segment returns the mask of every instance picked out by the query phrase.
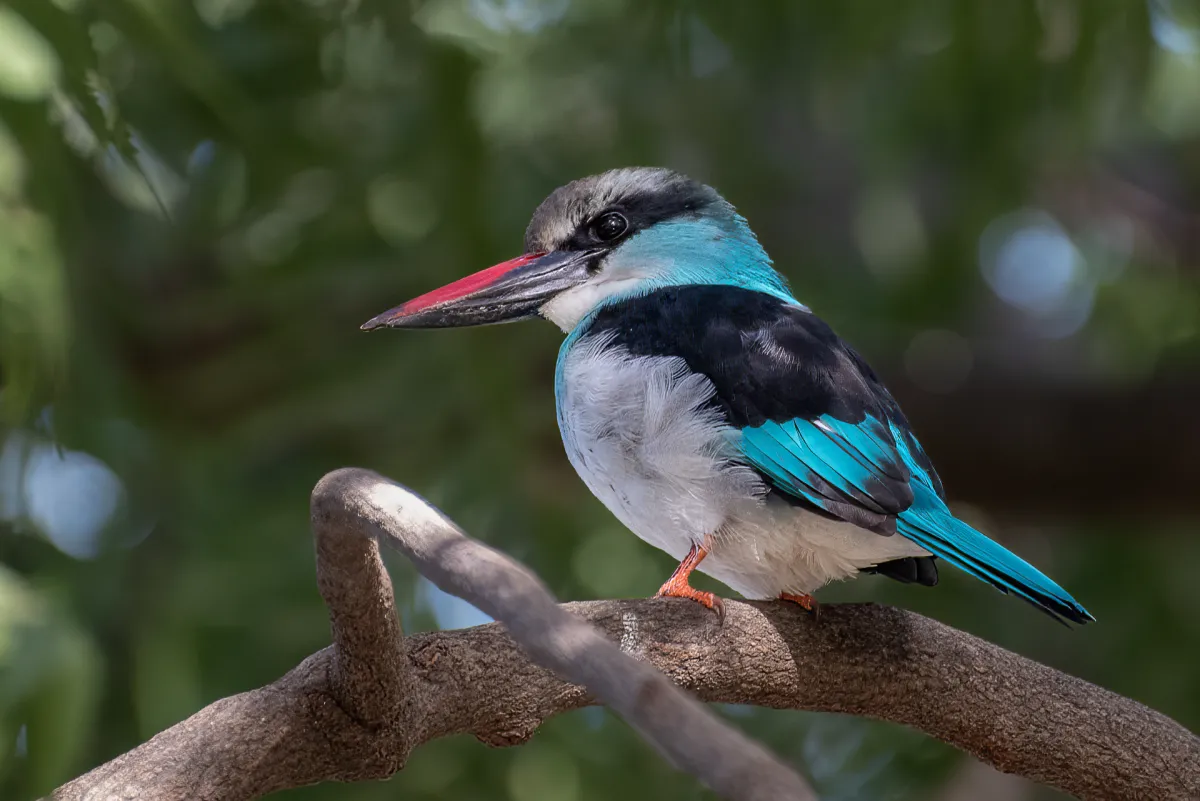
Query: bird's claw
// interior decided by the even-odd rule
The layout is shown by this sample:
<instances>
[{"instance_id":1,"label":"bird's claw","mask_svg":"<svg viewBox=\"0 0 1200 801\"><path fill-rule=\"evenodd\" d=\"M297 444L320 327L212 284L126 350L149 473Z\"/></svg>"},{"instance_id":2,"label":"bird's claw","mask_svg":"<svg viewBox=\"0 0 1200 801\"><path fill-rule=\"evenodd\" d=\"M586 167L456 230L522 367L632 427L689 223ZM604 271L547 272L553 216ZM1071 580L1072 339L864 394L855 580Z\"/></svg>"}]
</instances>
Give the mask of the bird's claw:
<instances>
[{"instance_id":1,"label":"bird's claw","mask_svg":"<svg viewBox=\"0 0 1200 801\"><path fill-rule=\"evenodd\" d=\"M722 599L711 592L697 590L686 584L681 585L674 585L669 581L655 594L656 598L662 597L683 598L695 601L716 613L719 625L724 622L725 614L725 607Z\"/></svg>"},{"instance_id":2,"label":"bird's claw","mask_svg":"<svg viewBox=\"0 0 1200 801\"><path fill-rule=\"evenodd\" d=\"M816 598L809 594L802 594L780 593L779 598L780 600L796 604L811 614L814 619L818 619L820 612L820 606Z\"/></svg>"}]
</instances>

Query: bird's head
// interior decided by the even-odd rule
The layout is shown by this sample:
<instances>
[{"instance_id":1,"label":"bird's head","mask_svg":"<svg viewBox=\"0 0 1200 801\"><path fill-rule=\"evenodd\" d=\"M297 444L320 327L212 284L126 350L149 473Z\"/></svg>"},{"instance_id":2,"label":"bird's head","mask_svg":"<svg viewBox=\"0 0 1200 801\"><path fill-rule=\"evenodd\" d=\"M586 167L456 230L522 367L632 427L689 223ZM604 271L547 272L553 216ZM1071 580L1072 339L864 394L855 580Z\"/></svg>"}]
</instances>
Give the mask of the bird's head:
<instances>
[{"instance_id":1,"label":"bird's head","mask_svg":"<svg viewBox=\"0 0 1200 801\"><path fill-rule=\"evenodd\" d=\"M554 191L536 210L526 232L524 254L416 298L375 317L362 326L365 331L381 327L416 328L472 326L545 316L567 332L600 306L672 285L723 284L758 290L792 301L786 286L745 221L714 189L663 168L622 168L575 181Z\"/></svg>"}]
</instances>

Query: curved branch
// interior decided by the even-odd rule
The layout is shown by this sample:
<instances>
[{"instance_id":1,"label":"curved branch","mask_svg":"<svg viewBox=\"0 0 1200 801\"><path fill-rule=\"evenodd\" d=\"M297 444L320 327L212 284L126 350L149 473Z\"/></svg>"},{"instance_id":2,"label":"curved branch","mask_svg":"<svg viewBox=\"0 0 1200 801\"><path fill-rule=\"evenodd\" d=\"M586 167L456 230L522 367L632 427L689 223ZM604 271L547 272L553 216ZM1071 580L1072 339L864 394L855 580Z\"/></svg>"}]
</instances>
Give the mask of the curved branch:
<instances>
[{"instance_id":1,"label":"curved branch","mask_svg":"<svg viewBox=\"0 0 1200 801\"><path fill-rule=\"evenodd\" d=\"M402 640L374 542L359 551L339 542L364 519L374 534L396 542L428 576L501 618L529 611L552 627L533 633L563 632L555 618L564 611L589 622L611 643L655 667L703 700L864 715L916 727L1007 772L1017 773L1087 799L1190 799L1200 797L1200 738L1153 710L914 613L873 605L826 605L818 622L785 604L729 602L724 626L694 603L672 599L585 602L547 608L530 598L542 590L532 575L484 546L473 543L416 497L369 472L340 471L325 478L313 496L322 590L331 608L335 642L268 687L220 700L128 753L58 789L54 799L250 799L287 787L334 779L348 781L390 776L419 744L453 733L470 733L493 746L523 743L547 717L595 702L584 690L531 661L501 624L411 636ZM556 636L538 659L592 657L608 649ZM320 545L328 534L336 555ZM529 637L529 623L513 631ZM380 703L372 694L402 700Z\"/></svg>"},{"instance_id":2,"label":"curved branch","mask_svg":"<svg viewBox=\"0 0 1200 801\"><path fill-rule=\"evenodd\" d=\"M675 766L697 777L723 797L742 799L814 799L812 792L799 777L758 744L719 720L711 711L670 683L664 675L645 663L632 659L582 620L565 612L535 575L511 558L467 536L452 522L408 489L367 470L347 468L325 476L313 492L314 528L320 542L324 521L349 519L360 534L371 534L407 556L424 576L445 591L461 597L502 623L537 663L587 688L599 701L612 708Z\"/></svg>"},{"instance_id":3,"label":"curved branch","mask_svg":"<svg viewBox=\"0 0 1200 801\"><path fill-rule=\"evenodd\" d=\"M368 727L381 726L404 715L403 706L412 695L409 685L410 673L403 662L404 651L403 634L395 608L393 588L375 542L361 530L363 525L341 504L330 502L321 494L322 482L314 493L312 508L312 527L315 539L318 587L329 610L334 651L330 679L338 704L356 720Z\"/></svg>"}]
</instances>

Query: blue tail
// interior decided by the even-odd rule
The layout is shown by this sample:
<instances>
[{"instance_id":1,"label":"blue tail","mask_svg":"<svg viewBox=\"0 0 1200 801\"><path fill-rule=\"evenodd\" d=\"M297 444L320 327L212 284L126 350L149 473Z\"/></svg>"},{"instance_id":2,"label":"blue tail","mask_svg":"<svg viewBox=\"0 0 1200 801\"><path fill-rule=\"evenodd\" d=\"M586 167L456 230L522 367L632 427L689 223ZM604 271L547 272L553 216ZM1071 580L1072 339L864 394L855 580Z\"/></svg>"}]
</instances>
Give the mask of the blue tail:
<instances>
[{"instance_id":1,"label":"blue tail","mask_svg":"<svg viewBox=\"0 0 1200 801\"><path fill-rule=\"evenodd\" d=\"M1014 593L1060 622L1070 621L1082 624L1096 619L1067 592L1030 564L953 516L940 502L935 501L931 506L919 511L912 507L900 515L897 522L897 532L920 545L931 553L1007 593Z\"/></svg>"}]
</instances>

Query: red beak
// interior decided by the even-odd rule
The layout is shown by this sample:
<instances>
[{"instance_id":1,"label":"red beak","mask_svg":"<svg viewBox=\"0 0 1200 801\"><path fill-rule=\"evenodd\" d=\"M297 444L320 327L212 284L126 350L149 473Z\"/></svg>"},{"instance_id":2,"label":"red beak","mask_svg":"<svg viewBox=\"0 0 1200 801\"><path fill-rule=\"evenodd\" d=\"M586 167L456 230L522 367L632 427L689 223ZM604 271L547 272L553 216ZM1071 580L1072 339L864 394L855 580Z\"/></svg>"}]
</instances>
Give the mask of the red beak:
<instances>
[{"instance_id":1,"label":"red beak","mask_svg":"<svg viewBox=\"0 0 1200 801\"><path fill-rule=\"evenodd\" d=\"M409 327L414 328L471 326L512 321L535 316L540 306L556 294L581 282L587 277L587 267L596 251L557 251L528 254L498 264L415 298L373 318L361 326L363 331L386 327Z\"/></svg>"}]
</instances>

